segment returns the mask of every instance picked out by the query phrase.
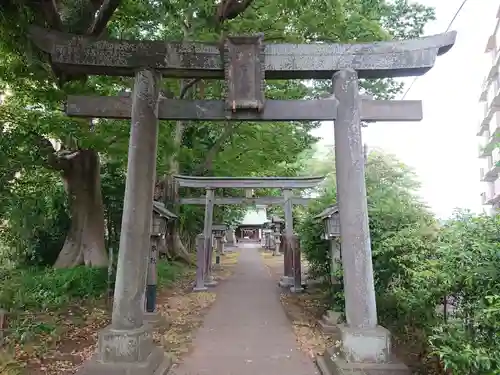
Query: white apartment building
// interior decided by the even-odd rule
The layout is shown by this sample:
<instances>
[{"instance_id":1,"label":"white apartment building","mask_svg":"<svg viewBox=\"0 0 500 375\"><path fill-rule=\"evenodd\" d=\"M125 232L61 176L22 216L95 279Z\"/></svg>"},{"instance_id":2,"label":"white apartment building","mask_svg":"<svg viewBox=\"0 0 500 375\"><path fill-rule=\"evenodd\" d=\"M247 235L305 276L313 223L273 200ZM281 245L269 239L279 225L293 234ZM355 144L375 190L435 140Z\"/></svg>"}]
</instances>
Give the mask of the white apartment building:
<instances>
[{"instance_id":1,"label":"white apartment building","mask_svg":"<svg viewBox=\"0 0 500 375\"><path fill-rule=\"evenodd\" d=\"M479 148L479 157L484 160L483 166L480 170L480 178L484 183L484 190L481 194L482 204L491 206L493 212L500 208L500 101L500 6L499 6L494 23L492 33L488 40L485 52L491 60L490 68L485 77L481 88L480 105L480 122L477 136L481 137Z\"/></svg>"}]
</instances>

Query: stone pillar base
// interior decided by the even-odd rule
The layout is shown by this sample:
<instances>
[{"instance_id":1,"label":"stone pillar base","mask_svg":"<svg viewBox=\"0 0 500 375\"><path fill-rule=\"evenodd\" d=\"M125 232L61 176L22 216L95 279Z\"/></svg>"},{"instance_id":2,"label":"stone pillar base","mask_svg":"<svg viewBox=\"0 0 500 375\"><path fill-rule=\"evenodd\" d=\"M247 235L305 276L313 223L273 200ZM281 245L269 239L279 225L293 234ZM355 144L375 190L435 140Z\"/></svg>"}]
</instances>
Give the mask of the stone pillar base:
<instances>
[{"instance_id":1,"label":"stone pillar base","mask_svg":"<svg viewBox=\"0 0 500 375\"><path fill-rule=\"evenodd\" d=\"M280 287L284 287L284 288L293 286L294 285L294 281L293 277L287 276L283 276L280 278L279 285Z\"/></svg>"},{"instance_id":2,"label":"stone pillar base","mask_svg":"<svg viewBox=\"0 0 500 375\"><path fill-rule=\"evenodd\" d=\"M171 358L166 355L163 349L154 345L149 324L147 324L135 330L116 330L108 326L99 333L97 352L89 361L85 363L77 373L79 375L99 375L103 374L112 375L166 375L171 366L172 362Z\"/></svg>"},{"instance_id":3,"label":"stone pillar base","mask_svg":"<svg viewBox=\"0 0 500 375\"><path fill-rule=\"evenodd\" d=\"M355 328L349 327L345 324L340 324L339 328L341 336L342 346L342 352L344 357L351 362L387 363L390 359L391 343L389 331L383 327L379 326L372 328Z\"/></svg>"},{"instance_id":4,"label":"stone pillar base","mask_svg":"<svg viewBox=\"0 0 500 375\"><path fill-rule=\"evenodd\" d=\"M148 323L149 324L153 327L166 326L167 322L165 318L157 311L153 312L145 312L144 315L144 322Z\"/></svg>"},{"instance_id":5,"label":"stone pillar base","mask_svg":"<svg viewBox=\"0 0 500 375\"><path fill-rule=\"evenodd\" d=\"M213 287L219 284L218 283L218 282L214 280L213 276L209 276L211 277L206 278L204 283L205 287Z\"/></svg>"},{"instance_id":6,"label":"stone pillar base","mask_svg":"<svg viewBox=\"0 0 500 375\"><path fill-rule=\"evenodd\" d=\"M301 286L297 287L293 286L291 287L290 288L290 292L293 293L302 293L304 290L305 289Z\"/></svg>"},{"instance_id":7,"label":"stone pillar base","mask_svg":"<svg viewBox=\"0 0 500 375\"><path fill-rule=\"evenodd\" d=\"M283 254L278 251L279 252L274 251L273 254L273 256L282 256Z\"/></svg>"},{"instance_id":8,"label":"stone pillar base","mask_svg":"<svg viewBox=\"0 0 500 375\"><path fill-rule=\"evenodd\" d=\"M322 375L411 375L411 372L407 366L400 362L379 364L375 363L357 363L349 362L340 357L335 358L331 358L326 356L318 356L316 361L319 369Z\"/></svg>"},{"instance_id":9,"label":"stone pillar base","mask_svg":"<svg viewBox=\"0 0 500 375\"><path fill-rule=\"evenodd\" d=\"M342 313L330 310L328 310L323 316L321 320L318 320L318 325L322 333L334 336L334 338L339 339L341 338L339 325Z\"/></svg>"},{"instance_id":10,"label":"stone pillar base","mask_svg":"<svg viewBox=\"0 0 500 375\"><path fill-rule=\"evenodd\" d=\"M194 286L192 291L195 292L204 292L208 290L209 289L205 286L200 287Z\"/></svg>"},{"instance_id":11,"label":"stone pillar base","mask_svg":"<svg viewBox=\"0 0 500 375\"><path fill-rule=\"evenodd\" d=\"M317 363L323 375L341 375L348 374L371 375L411 375L409 368L391 355L391 349L390 334L388 330L380 326L369 329L352 328L340 323L338 326L340 332L341 340L341 344L339 348L335 347L331 347L326 350L324 355L318 358Z\"/></svg>"}]
</instances>

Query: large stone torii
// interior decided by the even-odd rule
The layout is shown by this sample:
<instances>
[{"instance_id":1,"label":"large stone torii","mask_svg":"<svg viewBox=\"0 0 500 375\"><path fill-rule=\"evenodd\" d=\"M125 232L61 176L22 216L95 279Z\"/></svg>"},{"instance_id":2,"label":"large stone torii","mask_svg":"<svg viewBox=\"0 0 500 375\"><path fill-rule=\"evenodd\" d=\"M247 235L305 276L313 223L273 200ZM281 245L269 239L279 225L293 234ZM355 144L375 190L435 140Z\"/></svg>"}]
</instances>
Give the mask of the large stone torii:
<instances>
[{"instance_id":1,"label":"large stone torii","mask_svg":"<svg viewBox=\"0 0 500 375\"><path fill-rule=\"evenodd\" d=\"M91 117L131 118L131 127L123 218L111 325L100 332L97 351L93 359L87 362L81 371L90 375L103 373L147 375L167 373L171 362L160 348L154 346L150 326L145 324L141 298L145 288L158 133L159 112L162 119L223 120L250 120L254 121L293 120L291 114L303 120L334 120L336 174L341 231L347 323L341 327L341 355L329 360L329 366L321 366L323 372L332 373L385 371L394 374L407 372L406 368L392 361L389 332L377 324L377 319L367 209L363 151L361 139L361 121L418 121L422 118L421 102L373 102L367 105L359 96L358 78L379 78L423 75L433 67L437 56L446 53L453 45L457 34L453 32L412 40L356 44L263 44L262 35L255 37L227 37L222 56L215 44L113 40L60 33L32 27L31 38L38 47L50 55L52 66L67 73L95 75L136 76L131 100L118 107L118 98L100 98L93 102L94 110L75 105L78 98L68 98L67 114ZM226 78L226 102L166 101L160 98L159 82L162 76L181 78ZM333 79L333 98L321 101L299 101L286 104L264 99L265 79ZM308 111L295 111L300 105ZM280 113L290 110L290 116Z\"/></svg>"},{"instance_id":2,"label":"large stone torii","mask_svg":"<svg viewBox=\"0 0 500 375\"><path fill-rule=\"evenodd\" d=\"M205 205L204 232L204 254L197 254L197 277L195 289L199 291L206 290L207 282L210 283L203 273L203 267L206 266L204 260L211 251L211 239L214 204L240 204L244 202L262 203L267 202L272 202L283 205L285 217L285 234L284 275L279 282L282 287L291 287L292 291L298 292L302 290L301 284L300 265L294 263L294 257L292 252L293 224L293 204L303 204L309 202L308 198L293 197L292 189L308 189L313 188L323 181L326 176L310 177L205 177L176 175L175 179L180 187L202 188L206 189L206 198L181 198L181 204L200 203ZM216 188L242 188L246 189L265 188L279 188L284 192L282 197L234 198L215 198L215 192ZM296 258L300 261L300 249L297 249L298 253ZM209 269L206 274L209 275Z\"/></svg>"}]
</instances>

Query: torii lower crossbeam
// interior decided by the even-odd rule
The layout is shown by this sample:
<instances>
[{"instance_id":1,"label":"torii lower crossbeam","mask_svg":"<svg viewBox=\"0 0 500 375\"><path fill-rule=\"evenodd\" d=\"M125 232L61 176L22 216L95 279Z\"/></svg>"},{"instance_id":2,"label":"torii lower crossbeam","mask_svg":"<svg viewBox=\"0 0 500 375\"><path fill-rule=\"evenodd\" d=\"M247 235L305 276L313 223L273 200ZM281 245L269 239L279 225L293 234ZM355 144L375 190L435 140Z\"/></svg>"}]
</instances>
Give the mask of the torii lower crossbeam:
<instances>
[{"instance_id":1,"label":"torii lower crossbeam","mask_svg":"<svg viewBox=\"0 0 500 375\"><path fill-rule=\"evenodd\" d=\"M327 99L315 100L266 100L263 110L259 112L246 111L226 112L224 101L210 100L179 100L162 98L159 102L159 120L220 121L324 121L331 121L337 118L338 101L332 97ZM100 96L68 96L66 107L67 116L121 119L131 119L131 98L118 96L114 97ZM363 99L361 103L361 121L422 121L422 102L418 100L399 101L395 100L369 100Z\"/></svg>"}]
</instances>

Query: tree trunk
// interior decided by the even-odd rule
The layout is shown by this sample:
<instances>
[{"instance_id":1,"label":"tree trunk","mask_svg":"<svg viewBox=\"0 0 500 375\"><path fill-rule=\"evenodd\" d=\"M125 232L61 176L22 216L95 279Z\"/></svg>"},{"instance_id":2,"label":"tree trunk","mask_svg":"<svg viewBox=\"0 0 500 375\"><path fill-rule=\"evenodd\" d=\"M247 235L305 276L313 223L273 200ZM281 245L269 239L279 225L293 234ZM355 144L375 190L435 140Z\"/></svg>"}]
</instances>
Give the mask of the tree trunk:
<instances>
[{"instance_id":1,"label":"tree trunk","mask_svg":"<svg viewBox=\"0 0 500 375\"><path fill-rule=\"evenodd\" d=\"M168 158L167 164L169 168L169 173L163 176L162 181L158 182L155 188L155 199L163 201L168 209L173 213L178 216L180 211L178 185L173 176L179 173L179 164L177 158L177 151L174 151ZM166 235L165 239L160 241L159 246L159 252L165 254L171 259L179 259L189 264L193 263L191 258L180 237L178 220L173 220L168 222ZM174 150L179 150L181 145L184 128L184 123L179 120L176 124L174 138Z\"/></svg>"},{"instance_id":2,"label":"tree trunk","mask_svg":"<svg viewBox=\"0 0 500 375\"><path fill-rule=\"evenodd\" d=\"M190 257L188 252L183 243L179 233L180 229L178 221L177 220L169 222L167 229L166 242L167 250L170 256L175 259L178 258L190 264L192 263L191 257ZM179 198L178 185L172 176L177 173L172 172L164 177L165 195L165 203L174 214L179 215L180 210L179 203ZM177 162L173 163L177 165Z\"/></svg>"},{"instance_id":3,"label":"tree trunk","mask_svg":"<svg viewBox=\"0 0 500 375\"><path fill-rule=\"evenodd\" d=\"M108 263L104 232L105 228L104 211L101 188L99 155L94 150L81 150L73 158L68 158L62 172L62 176L69 199L71 219L71 225L62 249L53 267L60 268L68 268L83 264L90 266L105 267Z\"/></svg>"}]
</instances>

